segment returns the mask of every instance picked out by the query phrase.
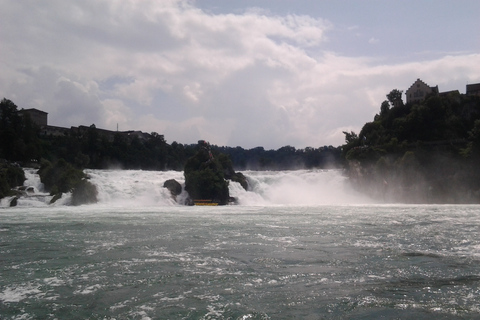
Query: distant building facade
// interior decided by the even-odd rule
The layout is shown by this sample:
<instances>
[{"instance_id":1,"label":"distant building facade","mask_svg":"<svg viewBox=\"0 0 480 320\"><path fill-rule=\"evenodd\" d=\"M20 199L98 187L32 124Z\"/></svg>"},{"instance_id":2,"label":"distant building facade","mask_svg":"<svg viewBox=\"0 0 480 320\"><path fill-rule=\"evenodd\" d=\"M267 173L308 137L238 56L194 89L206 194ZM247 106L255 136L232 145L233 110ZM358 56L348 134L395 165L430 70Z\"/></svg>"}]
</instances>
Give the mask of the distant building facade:
<instances>
[{"instance_id":1,"label":"distant building facade","mask_svg":"<svg viewBox=\"0 0 480 320\"><path fill-rule=\"evenodd\" d=\"M28 114L32 122L41 127L47 126L48 124L48 113L34 108L30 108L32 109L21 109L18 113L23 116L23 115Z\"/></svg>"},{"instance_id":2,"label":"distant building facade","mask_svg":"<svg viewBox=\"0 0 480 320\"><path fill-rule=\"evenodd\" d=\"M48 125L48 113L34 108L29 109L22 109L17 112L21 116L28 115L34 124L40 127L40 133L44 136L60 136L75 135L82 136L88 133L91 127L81 125L77 127L73 126L69 128ZM151 134L140 131L128 130L130 131L114 131L96 128L95 129L99 136L106 138L108 142L113 142L116 134L119 134L125 137L129 141L136 139L145 141L151 138ZM163 134L159 136L163 138Z\"/></svg>"},{"instance_id":3,"label":"distant building facade","mask_svg":"<svg viewBox=\"0 0 480 320\"><path fill-rule=\"evenodd\" d=\"M434 87L429 87L426 83L419 79L417 79L410 87L406 92L406 98L407 104L410 103L420 102L424 100L430 94L442 96L459 95L461 93L457 90L448 91L444 92L439 92L438 85ZM480 96L480 82L479 83L466 85L466 96Z\"/></svg>"},{"instance_id":4,"label":"distant building facade","mask_svg":"<svg viewBox=\"0 0 480 320\"><path fill-rule=\"evenodd\" d=\"M473 95L480 96L480 83L475 83L477 84L470 84L466 86L466 95Z\"/></svg>"},{"instance_id":5,"label":"distant building facade","mask_svg":"<svg viewBox=\"0 0 480 320\"><path fill-rule=\"evenodd\" d=\"M64 136L69 134L70 130L69 128L60 127L47 125L43 127L42 126L41 131L42 135L47 136Z\"/></svg>"},{"instance_id":6,"label":"distant building facade","mask_svg":"<svg viewBox=\"0 0 480 320\"><path fill-rule=\"evenodd\" d=\"M406 92L406 97L407 103L412 103L416 102L423 101L427 95L432 94L437 94L439 93L438 89L438 85L434 87L429 87L426 83L419 79L417 79L410 87Z\"/></svg>"}]
</instances>

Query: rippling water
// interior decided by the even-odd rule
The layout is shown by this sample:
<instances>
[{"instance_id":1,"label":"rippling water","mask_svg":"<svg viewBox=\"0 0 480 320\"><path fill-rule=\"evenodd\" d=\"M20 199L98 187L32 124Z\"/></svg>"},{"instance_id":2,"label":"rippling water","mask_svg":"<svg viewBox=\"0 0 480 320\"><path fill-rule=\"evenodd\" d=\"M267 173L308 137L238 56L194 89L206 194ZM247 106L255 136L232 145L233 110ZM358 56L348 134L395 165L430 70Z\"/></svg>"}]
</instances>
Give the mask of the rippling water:
<instances>
[{"instance_id":1,"label":"rippling water","mask_svg":"<svg viewBox=\"0 0 480 320\"><path fill-rule=\"evenodd\" d=\"M0 299L1 319L112 319L310 319L433 318L478 318L480 314L480 243L479 239L479 206L368 206L265 207L226 207L218 208L178 207L149 210L66 208L51 210L38 208L20 212L13 209L3 210L0 215L1 260Z\"/></svg>"},{"instance_id":2,"label":"rippling water","mask_svg":"<svg viewBox=\"0 0 480 320\"><path fill-rule=\"evenodd\" d=\"M480 315L480 206L392 205L365 204L359 205L248 205L217 207L187 207L175 205L115 206L106 200L97 205L76 207L60 206L53 207L33 206L0 209L0 319L383 319L478 319Z\"/></svg>"}]
</instances>

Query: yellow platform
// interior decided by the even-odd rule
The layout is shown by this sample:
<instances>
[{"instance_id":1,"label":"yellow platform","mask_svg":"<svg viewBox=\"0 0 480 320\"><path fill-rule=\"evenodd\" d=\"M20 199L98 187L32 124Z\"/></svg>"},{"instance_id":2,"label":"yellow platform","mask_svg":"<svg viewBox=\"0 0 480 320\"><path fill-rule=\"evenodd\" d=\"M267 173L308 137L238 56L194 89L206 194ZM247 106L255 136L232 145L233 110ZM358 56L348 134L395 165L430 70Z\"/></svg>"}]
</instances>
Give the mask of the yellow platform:
<instances>
[{"instance_id":1,"label":"yellow platform","mask_svg":"<svg viewBox=\"0 0 480 320\"><path fill-rule=\"evenodd\" d=\"M199 206L217 206L218 204L218 203L211 200L194 200L194 205Z\"/></svg>"}]
</instances>

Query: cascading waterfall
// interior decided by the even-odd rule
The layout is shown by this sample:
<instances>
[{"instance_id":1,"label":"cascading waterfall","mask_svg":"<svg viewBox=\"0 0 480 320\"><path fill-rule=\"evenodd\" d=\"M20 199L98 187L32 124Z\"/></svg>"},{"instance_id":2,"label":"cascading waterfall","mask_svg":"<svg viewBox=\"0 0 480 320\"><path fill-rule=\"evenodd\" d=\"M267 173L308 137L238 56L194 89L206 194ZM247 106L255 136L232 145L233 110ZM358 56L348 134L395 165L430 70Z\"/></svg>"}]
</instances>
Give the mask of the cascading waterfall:
<instances>
[{"instance_id":1,"label":"cascading waterfall","mask_svg":"<svg viewBox=\"0 0 480 320\"><path fill-rule=\"evenodd\" d=\"M232 196L237 197L240 204L245 205L317 205L356 204L368 202L368 199L351 189L346 179L339 170L296 170L294 171L249 171L244 173L247 177L249 182L250 190L246 192L238 183L230 182L230 192Z\"/></svg>"},{"instance_id":2,"label":"cascading waterfall","mask_svg":"<svg viewBox=\"0 0 480 320\"><path fill-rule=\"evenodd\" d=\"M26 180L25 180L22 188L19 188L22 194L22 197L18 198L18 202L17 206L28 207L47 206L52 198L48 193L44 192L44 186L40 179L39 175L35 172L38 170L31 168L24 168L24 171ZM15 196L2 199L1 203L1 207L8 207L10 203ZM63 205L66 201L61 201L56 205ZM68 196L63 198L65 200Z\"/></svg>"},{"instance_id":3,"label":"cascading waterfall","mask_svg":"<svg viewBox=\"0 0 480 320\"><path fill-rule=\"evenodd\" d=\"M295 171L248 171L242 172L247 176L250 188L247 192L238 183L230 181L229 186L231 196L236 197L240 206L308 205L360 204L370 202L366 199L351 189L345 178L339 170L297 170ZM183 185L184 181L183 172L173 171L112 170L94 170L90 169L85 171L92 183L97 187L98 193L99 205L117 207L174 206L183 203L187 195L185 191L174 199L167 189L162 186L167 179L174 179ZM46 206L51 198L44 190L43 185L34 169L25 169L26 178L25 187L32 187L34 191L19 199L18 206ZM55 206L62 205L68 202L68 193ZM7 206L5 200L1 206Z\"/></svg>"}]
</instances>

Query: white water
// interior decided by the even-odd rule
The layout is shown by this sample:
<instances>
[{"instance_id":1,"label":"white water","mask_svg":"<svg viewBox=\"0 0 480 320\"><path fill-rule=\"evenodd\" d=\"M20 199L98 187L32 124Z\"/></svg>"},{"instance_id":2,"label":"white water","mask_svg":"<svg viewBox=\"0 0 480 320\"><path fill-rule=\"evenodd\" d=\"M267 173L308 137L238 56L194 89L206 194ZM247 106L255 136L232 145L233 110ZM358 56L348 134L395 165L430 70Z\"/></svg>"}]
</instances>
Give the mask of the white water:
<instances>
[{"instance_id":1,"label":"white water","mask_svg":"<svg viewBox=\"0 0 480 320\"><path fill-rule=\"evenodd\" d=\"M248 178L250 190L246 192L238 183L230 182L230 191L231 195L238 198L239 204L244 205L325 205L348 204L358 204L371 203L371 200L363 196L351 189L346 179L339 170L298 170L294 171L248 171L244 173Z\"/></svg>"},{"instance_id":2,"label":"white water","mask_svg":"<svg viewBox=\"0 0 480 320\"><path fill-rule=\"evenodd\" d=\"M247 171L243 173L248 177L249 191L244 190L238 182L229 182L230 195L237 198L239 205L245 206L308 205L364 204L372 202L351 189L341 171L335 170L299 170L295 171ZM187 195L185 191L174 200L168 190L162 186L167 179L174 179L184 186L183 172L173 171L112 170L85 170L91 181L98 189L98 206L127 207L174 206L184 203ZM44 192L44 187L34 169L25 169L26 179L24 186L32 186L35 192L19 199L18 207L47 206L52 197ZM68 204L70 195L66 194L55 206ZM2 200L1 207L7 207L11 198Z\"/></svg>"},{"instance_id":3,"label":"white water","mask_svg":"<svg viewBox=\"0 0 480 320\"><path fill-rule=\"evenodd\" d=\"M45 192L43 183L41 183L39 175L36 173L36 169L29 168L25 168L24 171L26 180L24 182L23 186L26 187L22 197L18 199L18 206L25 207L31 207L48 206L49 203L52 197L47 193ZM0 207L8 207L11 200L15 197L8 197L1 199ZM56 205L61 205L66 204L69 198L69 195L65 195Z\"/></svg>"}]
</instances>

